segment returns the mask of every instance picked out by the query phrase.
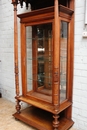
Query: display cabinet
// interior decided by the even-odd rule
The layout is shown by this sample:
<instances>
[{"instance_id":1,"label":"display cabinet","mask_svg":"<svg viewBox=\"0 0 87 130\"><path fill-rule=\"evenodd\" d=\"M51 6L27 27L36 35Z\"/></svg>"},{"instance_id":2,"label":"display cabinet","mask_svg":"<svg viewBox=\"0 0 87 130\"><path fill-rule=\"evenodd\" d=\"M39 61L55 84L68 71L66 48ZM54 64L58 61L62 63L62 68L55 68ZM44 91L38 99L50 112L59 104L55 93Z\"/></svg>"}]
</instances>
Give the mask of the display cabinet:
<instances>
[{"instance_id":1,"label":"display cabinet","mask_svg":"<svg viewBox=\"0 0 87 130\"><path fill-rule=\"evenodd\" d=\"M27 8L29 2L31 5L31 11L27 13L19 14L17 16L17 12L16 10L18 2L20 2L21 6L23 5L23 1L17 1L13 0L12 3L14 6L14 39L15 61L15 71L16 95L16 99L17 103L16 107L17 111L13 116L18 119L40 130L67 130L72 126L74 122L72 120L72 104L73 76L73 65L74 31L74 0L50 0L45 0L43 1L37 0L37 2L34 0L29 1L29 0L25 1ZM18 55L17 22L17 17L20 18L21 35L20 39L21 39L21 71L22 91L22 95L19 94L18 65ZM20 101L27 103L29 106L22 110L21 109Z\"/></svg>"}]
</instances>

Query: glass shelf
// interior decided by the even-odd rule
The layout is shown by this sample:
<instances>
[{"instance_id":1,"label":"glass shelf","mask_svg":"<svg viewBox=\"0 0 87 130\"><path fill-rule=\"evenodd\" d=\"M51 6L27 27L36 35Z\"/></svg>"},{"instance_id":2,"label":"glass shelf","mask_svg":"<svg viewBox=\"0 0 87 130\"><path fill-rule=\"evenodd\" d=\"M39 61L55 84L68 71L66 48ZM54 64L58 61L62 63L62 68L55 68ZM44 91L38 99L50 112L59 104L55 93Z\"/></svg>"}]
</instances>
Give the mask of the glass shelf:
<instances>
[{"instance_id":1,"label":"glass shelf","mask_svg":"<svg viewBox=\"0 0 87 130\"><path fill-rule=\"evenodd\" d=\"M40 61L45 61L52 62L53 61L51 56L47 57L48 56L39 56L35 58L33 57L34 58L28 57L27 60L33 60L31 61L35 60L39 62Z\"/></svg>"},{"instance_id":2,"label":"glass shelf","mask_svg":"<svg viewBox=\"0 0 87 130\"><path fill-rule=\"evenodd\" d=\"M32 77L28 77L28 80L32 80L33 82L33 80L38 82L45 83L43 82L50 84L52 84L52 73L50 73L50 76L44 76L47 74L41 73L37 74L39 75L33 75ZM62 86L66 85L66 75L64 74L65 75L60 75L60 85ZM49 79L49 83L48 81ZM33 77L35 78L32 78ZM46 81L46 79L47 79L47 80Z\"/></svg>"},{"instance_id":3,"label":"glass shelf","mask_svg":"<svg viewBox=\"0 0 87 130\"><path fill-rule=\"evenodd\" d=\"M42 83L43 83L45 82L38 79L36 79L28 78L28 79L33 81L33 80L38 82L38 81ZM66 80L61 80L60 85L64 86L65 84L66 86ZM45 83L51 84L52 84L52 81L50 83L48 82ZM49 78L44 77L47 79L49 79ZM51 81L52 79L50 77Z\"/></svg>"},{"instance_id":4,"label":"glass shelf","mask_svg":"<svg viewBox=\"0 0 87 130\"><path fill-rule=\"evenodd\" d=\"M31 38L33 37L28 37L27 40L48 40L53 38L51 37L40 37L42 38L37 37Z\"/></svg>"}]
</instances>

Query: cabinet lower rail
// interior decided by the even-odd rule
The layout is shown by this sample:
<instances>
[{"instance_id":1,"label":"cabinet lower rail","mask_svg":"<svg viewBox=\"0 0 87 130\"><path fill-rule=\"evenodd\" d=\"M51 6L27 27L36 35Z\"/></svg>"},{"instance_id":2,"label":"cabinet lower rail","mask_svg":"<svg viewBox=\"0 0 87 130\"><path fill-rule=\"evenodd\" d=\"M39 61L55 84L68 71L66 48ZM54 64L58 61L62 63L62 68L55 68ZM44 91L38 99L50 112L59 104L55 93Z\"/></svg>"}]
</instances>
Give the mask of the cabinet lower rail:
<instances>
[{"instance_id":1,"label":"cabinet lower rail","mask_svg":"<svg viewBox=\"0 0 87 130\"><path fill-rule=\"evenodd\" d=\"M39 130L53 130L53 125L52 127L53 123L52 125L53 119L53 114L49 112L43 110L35 107L34 106L30 106L30 107L25 108L27 109L22 110L20 114L16 113L12 115L17 119L19 119L19 120L24 122L29 125L34 127L35 128ZM59 126L58 130L67 130L72 126L74 122L70 119L70 120L64 117L60 117L59 120Z\"/></svg>"}]
</instances>

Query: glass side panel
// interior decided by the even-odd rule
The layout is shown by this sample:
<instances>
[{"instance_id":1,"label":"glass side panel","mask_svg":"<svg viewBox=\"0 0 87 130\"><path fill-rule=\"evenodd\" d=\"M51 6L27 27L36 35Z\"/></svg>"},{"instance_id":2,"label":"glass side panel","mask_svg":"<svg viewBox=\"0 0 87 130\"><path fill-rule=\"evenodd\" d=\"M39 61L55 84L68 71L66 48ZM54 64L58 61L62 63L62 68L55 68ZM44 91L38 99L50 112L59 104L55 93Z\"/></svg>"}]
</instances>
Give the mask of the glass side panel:
<instances>
[{"instance_id":1,"label":"glass side panel","mask_svg":"<svg viewBox=\"0 0 87 130\"><path fill-rule=\"evenodd\" d=\"M45 24L30 26L26 27L26 49L27 55L26 53L27 57L26 61L27 63L27 92L33 89L35 91L39 93L40 93L52 96L52 60L53 62L52 55L52 24L50 23L46 24Z\"/></svg>"},{"instance_id":2,"label":"glass side panel","mask_svg":"<svg viewBox=\"0 0 87 130\"><path fill-rule=\"evenodd\" d=\"M26 55L27 69L27 91L33 90L32 89L32 80L30 80L29 79L30 76L30 79L32 79L32 60L29 60L29 58L32 59L32 28L33 27L29 26L27 27L26 28Z\"/></svg>"},{"instance_id":3,"label":"glass side panel","mask_svg":"<svg viewBox=\"0 0 87 130\"><path fill-rule=\"evenodd\" d=\"M61 32L60 36L61 34L60 43L60 102L64 101L66 98L66 91L67 87L66 89L67 83L67 57L68 59L67 54L68 40L68 23L63 21L61 21L60 25L61 23Z\"/></svg>"}]
</instances>

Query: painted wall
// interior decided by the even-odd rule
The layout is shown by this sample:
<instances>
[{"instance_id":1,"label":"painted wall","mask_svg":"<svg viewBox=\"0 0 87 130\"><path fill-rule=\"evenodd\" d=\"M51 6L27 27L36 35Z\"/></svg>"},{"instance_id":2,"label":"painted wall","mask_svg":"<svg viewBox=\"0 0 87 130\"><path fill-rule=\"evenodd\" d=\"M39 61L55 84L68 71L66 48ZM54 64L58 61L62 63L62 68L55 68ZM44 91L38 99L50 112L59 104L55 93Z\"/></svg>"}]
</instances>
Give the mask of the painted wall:
<instances>
[{"instance_id":1,"label":"painted wall","mask_svg":"<svg viewBox=\"0 0 87 130\"><path fill-rule=\"evenodd\" d=\"M1 8L0 15L0 89L2 93L3 97L4 97L14 102L15 100L14 101L15 93L15 83L14 66L14 16L13 5L11 5L11 0L0 0L0 10ZM19 6L21 5L18 5L18 13L21 13L29 11L31 9L27 10L25 9L27 8L21 9ZM20 78L21 78L19 74L19 82L21 87L21 82ZM18 23L18 32L21 33L19 32L20 30L20 26ZM19 73L21 73L20 70L20 60L19 63ZM19 60L20 58L20 49L17 51L19 51ZM20 39L18 39L18 40L20 44ZM18 18L18 22L19 24L19 20ZM18 45L19 47L20 48L20 45ZM19 35L20 38L20 34Z\"/></svg>"},{"instance_id":2,"label":"painted wall","mask_svg":"<svg viewBox=\"0 0 87 130\"><path fill-rule=\"evenodd\" d=\"M79 130L87 130L87 38L83 38L82 35L83 30L85 29L84 25L85 1L86 0L76 0L75 3L75 40L74 65L74 79L73 84L74 88L73 95L73 119L75 123L74 126L76 128ZM0 61L1 59L0 66L0 88L2 92L3 97L13 102L15 102L14 95L15 97L15 91L14 64L14 56L13 33L13 7L11 4L11 0L0 0ZM18 8L18 13L23 12L25 12L25 9ZM19 30L17 31L20 31L20 27L18 24ZM19 69L20 67L20 61L19 63ZM21 85L21 79L20 81L20 87ZM19 47L20 49L20 44ZM19 57L20 59L20 54ZM20 73L20 68L19 71ZM19 41L20 43L20 40ZM20 50L19 51L20 53Z\"/></svg>"},{"instance_id":3,"label":"painted wall","mask_svg":"<svg viewBox=\"0 0 87 130\"><path fill-rule=\"evenodd\" d=\"M82 35L82 34L86 28L84 25L85 7L85 0L76 0L75 5L75 42L74 63L74 82L73 99L73 120L75 121L75 125L74 126L80 130L86 130L87 128L87 38L83 38Z\"/></svg>"},{"instance_id":4,"label":"painted wall","mask_svg":"<svg viewBox=\"0 0 87 130\"><path fill-rule=\"evenodd\" d=\"M14 88L15 88L14 83L15 79L14 81L14 64L13 55L14 57L13 50L14 52L13 47L13 11L12 11L13 9L10 3L10 0L9 1L3 0L5 1L1 0L0 1L0 10L1 8L0 15L0 61L1 59L0 66L0 86L3 96L10 100L12 100L12 99L15 94Z\"/></svg>"}]
</instances>

